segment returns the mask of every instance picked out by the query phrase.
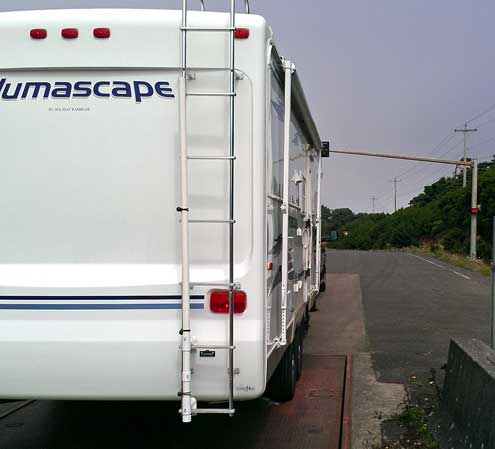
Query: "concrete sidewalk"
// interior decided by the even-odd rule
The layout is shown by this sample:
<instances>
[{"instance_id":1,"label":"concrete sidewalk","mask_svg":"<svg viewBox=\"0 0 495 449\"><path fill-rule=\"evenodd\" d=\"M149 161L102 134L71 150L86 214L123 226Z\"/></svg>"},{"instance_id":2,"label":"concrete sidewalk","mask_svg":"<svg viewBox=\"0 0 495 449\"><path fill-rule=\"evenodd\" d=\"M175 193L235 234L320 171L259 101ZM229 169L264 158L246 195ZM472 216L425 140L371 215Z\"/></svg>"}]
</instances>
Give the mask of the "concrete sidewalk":
<instances>
[{"instance_id":1,"label":"concrete sidewalk","mask_svg":"<svg viewBox=\"0 0 495 449\"><path fill-rule=\"evenodd\" d=\"M318 311L312 315L311 328L316 332L310 332L305 343L305 351L316 353L352 354L353 358L352 381L352 449L366 449L381 442L381 422L397 413L398 407L405 399L405 387L400 384L378 382L374 371L365 328L365 323L360 283L360 276L356 274L328 274L327 279L327 291L320 296L317 305Z\"/></svg>"}]
</instances>

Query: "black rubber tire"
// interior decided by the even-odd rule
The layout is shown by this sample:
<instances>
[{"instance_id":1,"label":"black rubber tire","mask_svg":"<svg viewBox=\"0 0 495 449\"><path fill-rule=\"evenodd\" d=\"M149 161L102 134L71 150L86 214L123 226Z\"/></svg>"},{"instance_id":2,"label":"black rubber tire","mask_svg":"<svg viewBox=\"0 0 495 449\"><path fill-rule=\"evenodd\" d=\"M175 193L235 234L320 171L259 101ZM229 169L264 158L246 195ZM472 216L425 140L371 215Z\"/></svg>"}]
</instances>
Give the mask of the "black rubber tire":
<instances>
[{"instance_id":1,"label":"black rubber tire","mask_svg":"<svg viewBox=\"0 0 495 449\"><path fill-rule=\"evenodd\" d=\"M294 348L295 344L291 344L286 350L269 383L267 391L269 397L276 401L283 402L292 400L295 393L297 379L296 354Z\"/></svg>"},{"instance_id":2,"label":"black rubber tire","mask_svg":"<svg viewBox=\"0 0 495 449\"><path fill-rule=\"evenodd\" d=\"M325 266L322 275L322 281L320 281L320 287L319 292L324 292L326 289L326 268Z\"/></svg>"},{"instance_id":3,"label":"black rubber tire","mask_svg":"<svg viewBox=\"0 0 495 449\"><path fill-rule=\"evenodd\" d=\"M310 323L311 317L308 307L306 307L306 311L303 320L303 325L304 334L306 335L308 332L310 327Z\"/></svg>"},{"instance_id":4,"label":"black rubber tire","mask_svg":"<svg viewBox=\"0 0 495 449\"><path fill-rule=\"evenodd\" d=\"M304 331L301 324L296 332L296 336L294 344L295 344L296 358L296 380L299 380L302 374L303 368L303 351Z\"/></svg>"}]
</instances>

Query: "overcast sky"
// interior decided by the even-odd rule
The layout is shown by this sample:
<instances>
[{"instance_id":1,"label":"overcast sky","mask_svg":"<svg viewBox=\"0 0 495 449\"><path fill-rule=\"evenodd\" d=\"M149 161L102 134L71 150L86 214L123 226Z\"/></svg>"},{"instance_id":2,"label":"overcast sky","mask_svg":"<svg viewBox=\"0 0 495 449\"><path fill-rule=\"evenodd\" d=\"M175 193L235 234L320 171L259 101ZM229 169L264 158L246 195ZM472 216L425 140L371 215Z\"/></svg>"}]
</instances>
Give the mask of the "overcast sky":
<instances>
[{"instance_id":1,"label":"overcast sky","mask_svg":"<svg viewBox=\"0 0 495 449\"><path fill-rule=\"evenodd\" d=\"M449 134L454 128L485 111L489 111L469 124L479 127L479 132L470 136L471 153L478 159L488 159L495 151L495 108L489 109L495 102L495 60L493 53L495 38L495 2L491 0L317 0L303 1L275 0L251 0L252 12L265 16L273 28L280 52L295 62L322 138L330 140L333 148L438 156L458 159L462 153L462 135ZM332 208L349 207L356 211L371 211L371 196L377 196L376 210L393 211L393 183L388 182L396 176L402 180L398 185L399 206L403 206L427 184L452 171L450 167L347 156L333 156L325 165L323 203ZM76 7L131 7L178 8L181 2L177 0L0 0L0 10ZM205 0L210 9L218 10L227 4L227 0Z\"/></svg>"}]
</instances>

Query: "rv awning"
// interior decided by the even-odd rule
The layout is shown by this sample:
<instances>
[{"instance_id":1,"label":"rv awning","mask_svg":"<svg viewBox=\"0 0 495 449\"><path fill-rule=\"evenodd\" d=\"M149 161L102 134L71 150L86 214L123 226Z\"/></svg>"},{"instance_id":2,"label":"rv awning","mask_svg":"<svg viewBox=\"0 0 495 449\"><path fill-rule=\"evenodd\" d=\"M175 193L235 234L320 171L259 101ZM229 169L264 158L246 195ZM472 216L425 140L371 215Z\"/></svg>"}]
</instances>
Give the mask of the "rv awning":
<instances>
[{"instance_id":1,"label":"rv awning","mask_svg":"<svg viewBox=\"0 0 495 449\"><path fill-rule=\"evenodd\" d=\"M293 112L297 117L300 123L304 127L303 131L306 135L310 144L319 151L322 147L321 139L317 128L309 108L300 79L296 70L292 79L292 108ZM285 79L283 65L282 67L281 59L274 46L272 50L276 59L280 63L276 65L277 74L282 82L283 83Z\"/></svg>"}]
</instances>

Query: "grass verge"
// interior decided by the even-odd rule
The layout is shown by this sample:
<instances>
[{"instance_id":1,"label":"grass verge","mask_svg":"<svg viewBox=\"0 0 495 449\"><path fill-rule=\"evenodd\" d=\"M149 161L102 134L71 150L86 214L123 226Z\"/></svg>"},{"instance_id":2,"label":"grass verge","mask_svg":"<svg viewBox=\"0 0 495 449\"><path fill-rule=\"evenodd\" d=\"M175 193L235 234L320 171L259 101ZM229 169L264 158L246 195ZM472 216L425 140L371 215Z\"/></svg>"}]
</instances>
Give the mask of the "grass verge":
<instances>
[{"instance_id":1,"label":"grass verge","mask_svg":"<svg viewBox=\"0 0 495 449\"><path fill-rule=\"evenodd\" d=\"M472 259L464 255L454 254L446 251L442 248L437 246L432 245L429 247L425 246L419 247L410 247L402 249L399 251L410 252L414 254L432 257L438 260L470 271L477 272L488 278L491 274L491 268L489 264L479 259Z\"/></svg>"},{"instance_id":2,"label":"grass verge","mask_svg":"<svg viewBox=\"0 0 495 449\"><path fill-rule=\"evenodd\" d=\"M439 399L436 387L432 379L426 380L419 380L415 376L411 376L406 387L408 394L406 402L401 406L397 415L388 420L382 424L383 442L381 445L371 447L370 449L441 449L435 437L432 419L438 412L439 404Z\"/></svg>"}]
</instances>

